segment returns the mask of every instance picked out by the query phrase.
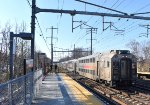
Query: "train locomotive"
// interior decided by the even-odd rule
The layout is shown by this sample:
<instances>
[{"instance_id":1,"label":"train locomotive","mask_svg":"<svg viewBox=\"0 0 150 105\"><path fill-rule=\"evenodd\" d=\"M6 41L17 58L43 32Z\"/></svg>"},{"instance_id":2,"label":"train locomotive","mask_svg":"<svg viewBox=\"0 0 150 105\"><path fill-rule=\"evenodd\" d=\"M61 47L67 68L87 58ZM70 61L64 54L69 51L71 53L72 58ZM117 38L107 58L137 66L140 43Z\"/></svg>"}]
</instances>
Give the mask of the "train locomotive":
<instances>
[{"instance_id":1,"label":"train locomotive","mask_svg":"<svg viewBox=\"0 0 150 105\"><path fill-rule=\"evenodd\" d=\"M70 67L65 67L69 70L73 71L78 74L94 80L97 81L102 82L112 87L128 85L130 85L136 81L137 77L137 61L136 57L127 50L112 50L109 52L102 53L98 53L88 56L87 56L66 62L70 62L65 66L69 66ZM70 65L73 66L71 67L70 66ZM68 69L71 68L73 68L72 69ZM71 62L72 64L70 64Z\"/></svg>"}]
</instances>

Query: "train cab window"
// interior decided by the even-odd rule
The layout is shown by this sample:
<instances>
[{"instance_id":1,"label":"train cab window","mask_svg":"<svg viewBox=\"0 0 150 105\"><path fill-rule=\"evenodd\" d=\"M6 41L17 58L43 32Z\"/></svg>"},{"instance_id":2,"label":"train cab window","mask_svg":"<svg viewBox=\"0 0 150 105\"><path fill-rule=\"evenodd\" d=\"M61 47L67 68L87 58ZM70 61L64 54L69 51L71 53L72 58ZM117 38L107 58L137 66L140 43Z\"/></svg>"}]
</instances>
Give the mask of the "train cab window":
<instances>
[{"instance_id":1,"label":"train cab window","mask_svg":"<svg viewBox=\"0 0 150 105\"><path fill-rule=\"evenodd\" d=\"M132 69L136 69L136 64L134 62L132 65Z\"/></svg>"}]
</instances>

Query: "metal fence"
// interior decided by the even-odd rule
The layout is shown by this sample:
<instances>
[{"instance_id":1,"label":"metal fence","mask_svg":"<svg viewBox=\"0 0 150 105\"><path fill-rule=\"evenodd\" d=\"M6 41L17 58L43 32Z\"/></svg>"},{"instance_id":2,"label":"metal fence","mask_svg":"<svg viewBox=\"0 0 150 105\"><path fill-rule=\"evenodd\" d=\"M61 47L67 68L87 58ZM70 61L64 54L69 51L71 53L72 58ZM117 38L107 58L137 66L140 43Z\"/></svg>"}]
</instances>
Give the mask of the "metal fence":
<instances>
[{"instance_id":1,"label":"metal fence","mask_svg":"<svg viewBox=\"0 0 150 105\"><path fill-rule=\"evenodd\" d=\"M19 78L12 80L9 81L3 84L0 84L0 105L30 105L32 101L33 91L33 73L28 73L27 75L19 77Z\"/></svg>"},{"instance_id":2,"label":"metal fence","mask_svg":"<svg viewBox=\"0 0 150 105\"><path fill-rule=\"evenodd\" d=\"M39 92L40 88L41 83L42 85L42 80L43 74L42 69L39 69L35 71L34 74L34 88L33 86L34 90L34 97L32 98L35 98Z\"/></svg>"}]
</instances>

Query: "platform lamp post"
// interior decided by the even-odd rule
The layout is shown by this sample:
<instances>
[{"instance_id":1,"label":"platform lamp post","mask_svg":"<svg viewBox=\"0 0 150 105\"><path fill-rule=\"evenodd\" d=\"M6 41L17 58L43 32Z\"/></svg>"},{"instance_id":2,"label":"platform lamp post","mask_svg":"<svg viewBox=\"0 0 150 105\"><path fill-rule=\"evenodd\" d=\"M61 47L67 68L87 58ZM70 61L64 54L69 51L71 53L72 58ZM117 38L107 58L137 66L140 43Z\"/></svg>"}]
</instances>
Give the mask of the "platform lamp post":
<instances>
[{"instance_id":1,"label":"platform lamp post","mask_svg":"<svg viewBox=\"0 0 150 105\"><path fill-rule=\"evenodd\" d=\"M14 37L19 37L23 39L24 40L32 40L33 37L31 33L23 33L15 34L12 32L10 32L10 52L9 57L10 55L9 63L10 69L9 67L10 73L9 80L11 80L15 77L13 77L14 75L13 71L14 59L14 55L13 57L15 49L14 48L14 42L13 41Z\"/></svg>"}]
</instances>

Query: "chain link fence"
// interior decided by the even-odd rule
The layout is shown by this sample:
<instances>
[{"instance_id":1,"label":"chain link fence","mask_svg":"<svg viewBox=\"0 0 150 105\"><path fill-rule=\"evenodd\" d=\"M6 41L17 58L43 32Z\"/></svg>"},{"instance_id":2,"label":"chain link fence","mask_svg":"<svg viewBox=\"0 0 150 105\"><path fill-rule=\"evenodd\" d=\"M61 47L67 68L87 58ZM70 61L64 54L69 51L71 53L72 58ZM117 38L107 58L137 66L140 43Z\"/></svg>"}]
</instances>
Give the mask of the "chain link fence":
<instances>
[{"instance_id":1,"label":"chain link fence","mask_svg":"<svg viewBox=\"0 0 150 105\"><path fill-rule=\"evenodd\" d=\"M3 84L0 84L0 105L30 105L32 101L33 91L33 77L34 77L32 72L30 73L29 73L26 75L25 75L13 80L11 80Z\"/></svg>"}]
</instances>

